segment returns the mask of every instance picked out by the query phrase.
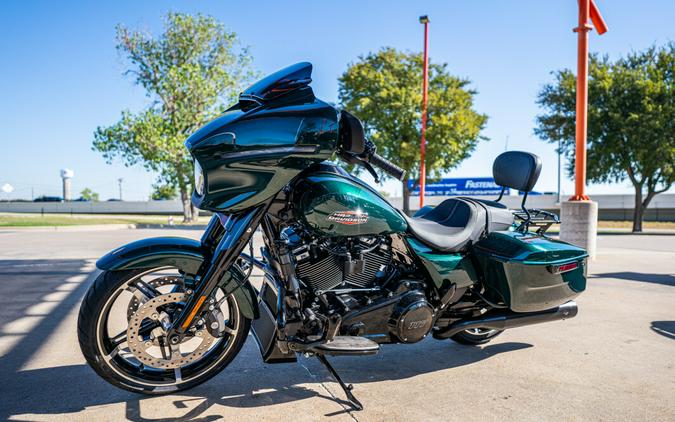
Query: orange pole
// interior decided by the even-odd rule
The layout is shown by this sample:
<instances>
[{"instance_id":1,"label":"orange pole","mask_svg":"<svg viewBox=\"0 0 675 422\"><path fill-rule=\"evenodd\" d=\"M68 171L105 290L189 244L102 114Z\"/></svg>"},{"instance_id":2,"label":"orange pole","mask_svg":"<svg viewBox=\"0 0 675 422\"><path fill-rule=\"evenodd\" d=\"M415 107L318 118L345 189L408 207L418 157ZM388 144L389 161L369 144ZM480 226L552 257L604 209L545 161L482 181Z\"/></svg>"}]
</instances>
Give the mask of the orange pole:
<instances>
[{"instance_id":1,"label":"orange pole","mask_svg":"<svg viewBox=\"0 0 675 422\"><path fill-rule=\"evenodd\" d=\"M578 36L578 55L577 78L576 107L576 131L575 135L576 143L575 166L575 195L570 198L570 201L582 201L591 199L585 194L586 175L587 112L588 92L588 33L591 29L589 22L589 16L591 0L579 0L579 18L578 27L574 29Z\"/></svg>"},{"instance_id":2,"label":"orange pole","mask_svg":"<svg viewBox=\"0 0 675 422\"><path fill-rule=\"evenodd\" d=\"M607 32L608 28L597 7L595 4L594 0L591 0L589 8L589 16L598 35L601 35Z\"/></svg>"},{"instance_id":3,"label":"orange pole","mask_svg":"<svg viewBox=\"0 0 675 422\"><path fill-rule=\"evenodd\" d=\"M426 133L427 117L427 102L428 80L428 26L429 20L427 16L420 17L420 22L424 24L424 48L423 59L424 63L423 68L423 87L422 110L421 135L420 148L420 200L419 204L420 210L424 205L425 190L426 180L426 168L425 163L426 145L426 141L425 137Z\"/></svg>"}]
</instances>

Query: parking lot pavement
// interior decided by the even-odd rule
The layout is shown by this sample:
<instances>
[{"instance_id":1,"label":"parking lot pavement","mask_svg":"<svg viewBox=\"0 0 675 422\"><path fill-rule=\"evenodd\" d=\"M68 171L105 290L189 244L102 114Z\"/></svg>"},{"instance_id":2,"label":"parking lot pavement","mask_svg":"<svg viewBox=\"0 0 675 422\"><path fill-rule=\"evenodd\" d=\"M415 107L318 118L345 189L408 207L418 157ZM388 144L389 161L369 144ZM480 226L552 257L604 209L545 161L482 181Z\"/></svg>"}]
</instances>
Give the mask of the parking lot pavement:
<instances>
[{"instance_id":1,"label":"parking lot pavement","mask_svg":"<svg viewBox=\"0 0 675 422\"><path fill-rule=\"evenodd\" d=\"M675 236L601 236L597 260L590 265L588 290L578 299L580 310L577 319L509 330L486 346L470 347L428 339L413 345L385 345L377 356L361 358L337 358L332 361L346 380L354 384L354 393L366 406L363 412L347 412L339 387L315 360L301 359L298 364L263 365L254 341L250 338L232 365L212 380L187 392L163 397L146 397L119 390L102 381L85 365L77 344L75 325L79 303L92 278L93 260L116 246L140 238L164 235L201 236L199 231L121 230L104 232L0 231L0 420L215 420L221 418L241 420L289 419L298 420L518 420L675 420Z\"/></svg>"}]
</instances>

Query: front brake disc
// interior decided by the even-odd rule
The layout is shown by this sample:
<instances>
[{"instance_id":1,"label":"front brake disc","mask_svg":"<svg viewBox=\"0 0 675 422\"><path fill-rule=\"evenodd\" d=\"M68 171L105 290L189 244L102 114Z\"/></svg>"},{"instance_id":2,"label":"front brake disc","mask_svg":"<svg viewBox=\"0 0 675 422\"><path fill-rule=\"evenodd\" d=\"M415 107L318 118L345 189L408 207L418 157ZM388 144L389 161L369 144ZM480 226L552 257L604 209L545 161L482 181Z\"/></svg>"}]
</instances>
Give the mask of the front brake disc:
<instances>
[{"instance_id":1,"label":"front brake disc","mask_svg":"<svg viewBox=\"0 0 675 422\"><path fill-rule=\"evenodd\" d=\"M133 295L127 307L127 321L129 321L131 317L147 299L138 289L137 289L133 291ZM181 283L181 277L177 276L166 276L164 277L159 277L147 282L147 284L155 288L156 289L162 286L169 285L176 285Z\"/></svg>"},{"instance_id":2,"label":"front brake disc","mask_svg":"<svg viewBox=\"0 0 675 422\"><path fill-rule=\"evenodd\" d=\"M185 303L188 297L186 293L169 293L157 296L141 305L131 318L127 330L127 339L129 347L134 356L143 364L152 367L166 369L178 368L189 364L201 358L209 349L215 338L204 328L194 331L192 336L188 336L179 344L167 346L170 350L169 356L165 357L157 341L158 333L166 334L162 328L160 320L162 313L162 306ZM141 334L140 330L144 321L156 321L156 327L147 334Z\"/></svg>"}]
</instances>

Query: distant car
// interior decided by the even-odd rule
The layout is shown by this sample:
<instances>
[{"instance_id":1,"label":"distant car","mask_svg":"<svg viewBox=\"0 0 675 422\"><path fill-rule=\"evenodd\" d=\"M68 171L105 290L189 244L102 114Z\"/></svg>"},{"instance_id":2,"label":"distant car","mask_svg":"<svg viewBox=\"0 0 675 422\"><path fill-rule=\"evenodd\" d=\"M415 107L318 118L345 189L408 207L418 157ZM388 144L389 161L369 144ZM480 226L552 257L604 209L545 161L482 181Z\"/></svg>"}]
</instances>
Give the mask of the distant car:
<instances>
[{"instance_id":1,"label":"distant car","mask_svg":"<svg viewBox=\"0 0 675 422\"><path fill-rule=\"evenodd\" d=\"M112 198L111 198L106 201L111 202L117 202L121 201L120 199Z\"/></svg>"},{"instance_id":2,"label":"distant car","mask_svg":"<svg viewBox=\"0 0 675 422\"><path fill-rule=\"evenodd\" d=\"M34 202L63 202L63 198L55 196L41 196L34 199Z\"/></svg>"}]
</instances>

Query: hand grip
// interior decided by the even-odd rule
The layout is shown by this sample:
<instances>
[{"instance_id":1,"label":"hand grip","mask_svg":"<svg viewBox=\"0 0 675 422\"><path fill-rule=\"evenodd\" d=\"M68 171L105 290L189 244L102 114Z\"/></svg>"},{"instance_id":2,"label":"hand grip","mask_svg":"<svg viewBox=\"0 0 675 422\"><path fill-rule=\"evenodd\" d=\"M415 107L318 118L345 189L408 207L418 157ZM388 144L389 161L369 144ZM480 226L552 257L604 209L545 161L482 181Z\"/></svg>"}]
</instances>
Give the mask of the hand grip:
<instances>
[{"instance_id":1,"label":"hand grip","mask_svg":"<svg viewBox=\"0 0 675 422\"><path fill-rule=\"evenodd\" d=\"M369 159L369 163L380 168L386 173L398 180L402 181L405 175L406 171L391 162L383 157L373 152Z\"/></svg>"}]
</instances>

